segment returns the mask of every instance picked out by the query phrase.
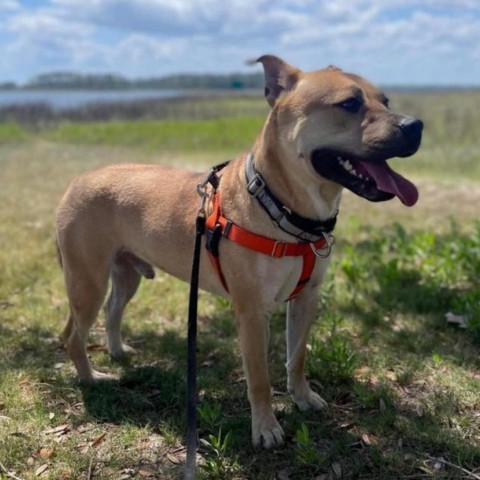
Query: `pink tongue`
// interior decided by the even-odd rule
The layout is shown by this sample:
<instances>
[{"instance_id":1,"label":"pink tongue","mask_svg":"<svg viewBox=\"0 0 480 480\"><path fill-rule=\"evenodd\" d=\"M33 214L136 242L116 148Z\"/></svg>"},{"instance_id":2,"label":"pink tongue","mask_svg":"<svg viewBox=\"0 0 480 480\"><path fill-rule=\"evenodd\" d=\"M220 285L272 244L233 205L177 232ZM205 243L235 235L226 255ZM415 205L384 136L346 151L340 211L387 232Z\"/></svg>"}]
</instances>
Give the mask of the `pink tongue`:
<instances>
[{"instance_id":1,"label":"pink tongue","mask_svg":"<svg viewBox=\"0 0 480 480\"><path fill-rule=\"evenodd\" d=\"M378 189L396 195L405 206L412 206L417 202L419 194L417 189L414 184L409 181L391 169L385 161L379 163L361 162L362 166L366 169L369 175L375 180Z\"/></svg>"}]
</instances>

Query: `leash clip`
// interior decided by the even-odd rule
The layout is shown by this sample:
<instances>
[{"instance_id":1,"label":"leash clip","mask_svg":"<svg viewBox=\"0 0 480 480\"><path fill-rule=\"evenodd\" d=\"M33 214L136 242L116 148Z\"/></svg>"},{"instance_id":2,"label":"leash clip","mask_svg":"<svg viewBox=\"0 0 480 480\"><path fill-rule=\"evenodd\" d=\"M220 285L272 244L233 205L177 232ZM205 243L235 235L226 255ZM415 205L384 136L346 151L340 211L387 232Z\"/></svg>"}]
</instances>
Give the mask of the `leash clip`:
<instances>
[{"instance_id":1,"label":"leash clip","mask_svg":"<svg viewBox=\"0 0 480 480\"><path fill-rule=\"evenodd\" d=\"M327 245L324 248L320 249L316 249L316 248L313 242L309 243L310 247L312 251L316 257L324 259L328 257L331 253L332 247L335 242L335 237L329 233L321 232L325 240Z\"/></svg>"},{"instance_id":2,"label":"leash clip","mask_svg":"<svg viewBox=\"0 0 480 480\"><path fill-rule=\"evenodd\" d=\"M206 181L203 182L196 185L196 190L197 194L201 197L205 197L207 194L207 188L206 186L208 182Z\"/></svg>"},{"instance_id":3,"label":"leash clip","mask_svg":"<svg viewBox=\"0 0 480 480\"><path fill-rule=\"evenodd\" d=\"M206 201L209 195L208 188L209 183L215 193L219 185L220 177L221 176L217 175L219 171L223 169L229 162L225 162L221 164L214 167L212 167L202 182L197 184L196 187L197 194L201 197L201 205L199 211L199 216L205 216L205 207Z\"/></svg>"},{"instance_id":4,"label":"leash clip","mask_svg":"<svg viewBox=\"0 0 480 480\"><path fill-rule=\"evenodd\" d=\"M197 194L201 197L200 204L197 215L197 218L205 218L206 216L205 207L208 196L207 186L208 180L201 183L197 184L196 188Z\"/></svg>"},{"instance_id":5,"label":"leash clip","mask_svg":"<svg viewBox=\"0 0 480 480\"><path fill-rule=\"evenodd\" d=\"M215 167L212 167L202 182L197 184L196 189L197 192L199 196L203 197L207 196L207 185L210 183L214 189L215 190L218 185L218 177L216 177L216 171Z\"/></svg>"},{"instance_id":6,"label":"leash clip","mask_svg":"<svg viewBox=\"0 0 480 480\"><path fill-rule=\"evenodd\" d=\"M208 196L208 195L207 191L205 187L199 189L200 185L201 184L197 185L197 193L201 196L200 205L200 206L197 213L197 217L205 218L206 214L205 207Z\"/></svg>"}]
</instances>

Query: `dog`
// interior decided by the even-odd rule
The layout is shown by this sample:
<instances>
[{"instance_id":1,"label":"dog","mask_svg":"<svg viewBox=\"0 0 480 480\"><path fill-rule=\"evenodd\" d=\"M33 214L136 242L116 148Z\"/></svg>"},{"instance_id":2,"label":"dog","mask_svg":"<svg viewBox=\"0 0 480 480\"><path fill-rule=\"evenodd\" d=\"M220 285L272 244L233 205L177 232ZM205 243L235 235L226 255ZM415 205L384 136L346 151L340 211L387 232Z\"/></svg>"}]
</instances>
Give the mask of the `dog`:
<instances>
[{"instance_id":1,"label":"dog","mask_svg":"<svg viewBox=\"0 0 480 480\"><path fill-rule=\"evenodd\" d=\"M240 155L214 175L207 178L213 186L208 185L204 174L164 166L128 164L109 166L74 179L57 209L57 239L58 253L64 274L70 310L63 337L81 381L90 382L111 377L93 369L86 352L87 335L104 301L110 280L111 292L105 306L108 351L116 358L134 351L121 340L120 325L124 308L135 293L142 277L153 278L154 266L185 281L189 279L198 207L197 184L203 190L209 219L216 212L204 242L199 275L201 289L230 298L235 313L251 411L253 446L271 448L283 444L284 433L273 412L267 363L268 321L275 308L287 299L287 355L286 364L288 389L299 410L321 410L327 405L320 395L311 389L304 373L307 337L316 315L318 287L324 278L329 262L333 227L344 187L371 202L385 201L396 197L406 206L413 206L419 197L416 186L387 166L388 158L412 156L420 147L423 125L420 120L392 112L382 91L363 78L332 66L319 71L304 72L273 55L265 55L256 60L263 65L265 77L265 97L271 109L250 153ZM243 234L234 239L233 230Z\"/></svg>"}]
</instances>

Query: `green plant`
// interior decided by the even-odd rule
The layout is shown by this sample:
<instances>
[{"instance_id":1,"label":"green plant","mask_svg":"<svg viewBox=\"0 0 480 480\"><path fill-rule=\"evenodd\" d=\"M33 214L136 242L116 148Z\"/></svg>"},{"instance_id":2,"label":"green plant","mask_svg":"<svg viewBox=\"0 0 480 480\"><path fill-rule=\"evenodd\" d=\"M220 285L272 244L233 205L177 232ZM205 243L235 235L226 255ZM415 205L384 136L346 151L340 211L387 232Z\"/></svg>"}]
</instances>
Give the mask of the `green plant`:
<instances>
[{"instance_id":1,"label":"green plant","mask_svg":"<svg viewBox=\"0 0 480 480\"><path fill-rule=\"evenodd\" d=\"M357 365L356 357L355 353L350 346L348 337L341 334L338 330L338 326L342 319L336 316L332 316L333 325L330 333L324 340L314 337L311 343L311 348L307 357L307 370L311 376L326 380L333 383L345 382L350 380Z\"/></svg>"},{"instance_id":2,"label":"green plant","mask_svg":"<svg viewBox=\"0 0 480 480\"><path fill-rule=\"evenodd\" d=\"M220 423L221 419L221 407L217 404L206 403L198 407L198 411L201 422L206 430L212 431L218 427Z\"/></svg>"},{"instance_id":3,"label":"green plant","mask_svg":"<svg viewBox=\"0 0 480 480\"><path fill-rule=\"evenodd\" d=\"M365 261L365 257L358 254L353 246L347 246L342 254L341 267L343 272L346 276L350 284L355 284L360 283L365 277L368 271L368 269Z\"/></svg>"},{"instance_id":4,"label":"green plant","mask_svg":"<svg viewBox=\"0 0 480 480\"><path fill-rule=\"evenodd\" d=\"M200 439L201 444L207 449L205 456L205 463L201 465L202 471L206 474L206 478L211 479L231 479L235 474L239 472L240 468L236 457L229 457L227 454L231 438L231 432L228 432L222 439L222 431L220 427L217 435L209 435L208 440L204 439Z\"/></svg>"},{"instance_id":5,"label":"green plant","mask_svg":"<svg viewBox=\"0 0 480 480\"><path fill-rule=\"evenodd\" d=\"M220 309L225 310L230 310L231 308L231 302L230 300L220 296L215 296L215 299Z\"/></svg>"},{"instance_id":6,"label":"green plant","mask_svg":"<svg viewBox=\"0 0 480 480\"><path fill-rule=\"evenodd\" d=\"M325 460L325 455L317 449L312 438L311 438L309 430L305 423L302 423L301 427L295 432L295 444L294 448L295 452L295 459L298 465L303 469L308 469L310 472L318 469Z\"/></svg>"}]
</instances>

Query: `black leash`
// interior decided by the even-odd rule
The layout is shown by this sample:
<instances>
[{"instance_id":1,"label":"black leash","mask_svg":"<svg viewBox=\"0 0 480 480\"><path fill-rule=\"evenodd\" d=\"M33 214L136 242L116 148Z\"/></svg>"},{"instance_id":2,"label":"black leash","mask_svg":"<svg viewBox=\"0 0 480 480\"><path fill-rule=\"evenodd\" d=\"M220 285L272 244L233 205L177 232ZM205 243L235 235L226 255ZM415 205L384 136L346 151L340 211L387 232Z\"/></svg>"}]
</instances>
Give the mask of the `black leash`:
<instances>
[{"instance_id":1,"label":"black leash","mask_svg":"<svg viewBox=\"0 0 480 480\"><path fill-rule=\"evenodd\" d=\"M205 213L203 207L199 212L196 221L196 231L189 299L188 328L188 333L187 388L187 450L185 480L195 480L196 476L197 425L197 390L196 367L197 322L198 287L199 283L199 272L202 237L205 231Z\"/></svg>"},{"instance_id":2,"label":"black leash","mask_svg":"<svg viewBox=\"0 0 480 480\"><path fill-rule=\"evenodd\" d=\"M197 326L197 315L200 259L201 253L202 236L205 234L205 226L206 218L205 205L208 197L207 188L208 183L215 190L217 189L219 182L218 172L228 164L228 161L222 164L212 168L203 182L197 186L197 191L201 198L201 205L196 218L196 231L192 265L191 281L190 285L188 319L187 364L187 448L185 474L185 480L195 480L196 476L197 425L197 387L196 364Z\"/></svg>"}]
</instances>

